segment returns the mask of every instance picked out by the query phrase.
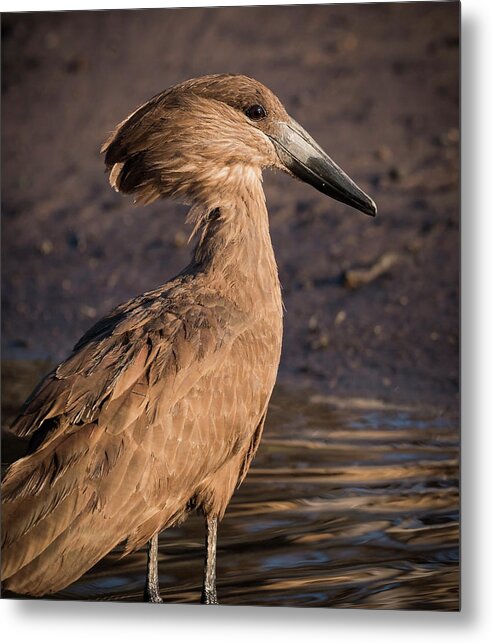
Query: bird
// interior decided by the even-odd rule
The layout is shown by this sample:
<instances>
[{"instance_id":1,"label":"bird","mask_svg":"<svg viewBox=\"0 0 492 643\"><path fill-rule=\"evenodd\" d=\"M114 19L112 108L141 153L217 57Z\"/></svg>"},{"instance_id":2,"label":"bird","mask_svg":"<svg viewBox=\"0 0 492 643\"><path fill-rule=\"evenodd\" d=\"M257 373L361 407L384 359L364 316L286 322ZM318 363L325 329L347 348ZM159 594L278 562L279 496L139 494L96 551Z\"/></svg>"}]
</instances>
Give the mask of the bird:
<instances>
[{"instance_id":1,"label":"bird","mask_svg":"<svg viewBox=\"0 0 492 643\"><path fill-rule=\"evenodd\" d=\"M270 235L262 173L265 168L281 170L333 198L373 217L377 206L287 112L277 96L259 81L240 74L215 74L184 81L154 96L120 123L101 148L111 187L144 205L167 197L190 205L187 221L193 225L194 247L189 265L167 283L116 307L85 333L69 355L39 383L22 407L10 430L17 436L30 439L26 455L9 466L2 483L2 588L32 598L52 594L73 583L118 545L124 555L147 546L147 559L144 601L162 603L158 571L158 536L163 530L181 523L193 510L202 512L205 524L205 560L201 603L217 605L216 554L218 528L235 489L243 482L259 446L280 360L283 326L281 286Z\"/></svg>"}]
</instances>

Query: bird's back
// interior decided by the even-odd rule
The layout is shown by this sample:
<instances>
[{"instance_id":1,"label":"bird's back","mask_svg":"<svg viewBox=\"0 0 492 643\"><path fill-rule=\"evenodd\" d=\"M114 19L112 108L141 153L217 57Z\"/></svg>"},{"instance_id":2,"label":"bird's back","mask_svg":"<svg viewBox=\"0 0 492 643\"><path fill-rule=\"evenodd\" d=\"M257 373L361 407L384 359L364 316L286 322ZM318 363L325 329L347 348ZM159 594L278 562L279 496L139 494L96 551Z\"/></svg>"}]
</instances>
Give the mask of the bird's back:
<instances>
[{"instance_id":1,"label":"bird's back","mask_svg":"<svg viewBox=\"0 0 492 643\"><path fill-rule=\"evenodd\" d=\"M203 274L185 274L164 287L122 305L93 327L79 342L70 356L44 379L25 404L12 429L16 434L31 437L31 453L10 467L2 484L3 539L2 574L5 588L33 595L52 593L74 581L117 544L124 541L126 553L144 544L154 533L180 520L190 508L201 506L221 517L238 482L245 474L259 442L266 409L276 375L281 343L281 319L232 305Z\"/></svg>"}]
</instances>

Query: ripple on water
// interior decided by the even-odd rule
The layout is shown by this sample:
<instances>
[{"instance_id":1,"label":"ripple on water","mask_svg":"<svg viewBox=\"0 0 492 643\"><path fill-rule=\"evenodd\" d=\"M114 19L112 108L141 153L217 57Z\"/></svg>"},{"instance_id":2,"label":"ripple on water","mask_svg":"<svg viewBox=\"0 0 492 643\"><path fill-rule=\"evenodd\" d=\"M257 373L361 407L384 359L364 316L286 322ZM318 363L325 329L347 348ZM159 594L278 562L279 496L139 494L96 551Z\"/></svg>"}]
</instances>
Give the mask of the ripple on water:
<instances>
[{"instance_id":1,"label":"ripple on water","mask_svg":"<svg viewBox=\"0 0 492 643\"><path fill-rule=\"evenodd\" d=\"M235 605L279 605L383 609L459 610L459 506L458 483L459 433L457 417L430 409L414 409L372 401L302 396L286 390L277 390L273 397L263 441L248 477L235 495L220 528L218 560L218 590L221 603ZM192 603L200 600L203 559L203 519L193 515L185 524L160 534L160 580L164 601ZM62 599L142 601L145 572L145 551L138 551L122 560L116 550L70 587L53 597ZM16 407L8 397L8 386L14 387L21 402L33 385L24 372L17 382L15 368L4 383L3 414L6 423ZM20 455L19 445L5 439L2 451L9 461Z\"/></svg>"}]
</instances>

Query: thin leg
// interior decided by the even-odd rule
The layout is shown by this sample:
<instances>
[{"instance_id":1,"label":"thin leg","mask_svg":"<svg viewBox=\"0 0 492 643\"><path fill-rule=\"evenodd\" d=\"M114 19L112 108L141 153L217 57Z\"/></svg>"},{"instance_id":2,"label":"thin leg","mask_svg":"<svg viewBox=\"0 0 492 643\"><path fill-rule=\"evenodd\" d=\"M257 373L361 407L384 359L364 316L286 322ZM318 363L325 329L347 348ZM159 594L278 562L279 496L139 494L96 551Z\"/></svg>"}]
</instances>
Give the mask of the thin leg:
<instances>
[{"instance_id":1,"label":"thin leg","mask_svg":"<svg viewBox=\"0 0 492 643\"><path fill-rule=\"evenodd\" d=\"M201 599L201 604L212 605L218 605L216 586L216 555L217 533L217 517L206 517L206 555L204 573L204 581Z\"/></svg>"},{"instance_id":2,"label":"thin leg","mask_svg":"<svg viewBox=\"0 0 492 643\"><path fill-rule=\"evenodd\" d=\"M162 603L163 601L159 592L158 558L158 534L156 534L148 541L147 564L146 582L144 594L144 601L152 603Z\"/></svg>"}]
</instances>

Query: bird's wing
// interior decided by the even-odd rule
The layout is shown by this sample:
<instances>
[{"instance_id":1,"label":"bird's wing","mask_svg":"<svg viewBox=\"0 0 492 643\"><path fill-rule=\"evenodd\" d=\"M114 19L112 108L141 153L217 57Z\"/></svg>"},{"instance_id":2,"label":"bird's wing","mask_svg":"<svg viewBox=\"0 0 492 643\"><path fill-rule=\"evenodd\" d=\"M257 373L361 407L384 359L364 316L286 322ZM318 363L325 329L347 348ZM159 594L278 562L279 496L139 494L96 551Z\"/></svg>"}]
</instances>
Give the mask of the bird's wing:
<instances>
[{"instance_id":1,"label":"bird's wing","mask_svg":"<svg viewBox=\"0 0 492 643\"><path fill-rule=\"evenodd\" d=\"M159 414L168 415L198 380L220 367L231 343L227 338L228 328L240 328L241 324L230 324L231 307L215 302L202 306L178 288L174 294L152 296L119 309L96 325L79 343L70 356L44 379L27 401L13 427L17 434L32 437L31 454L13 464L5 475L2 487L3 539L2 576L20 581L12 589L32 594L56 591L74 580L109 551L140 523L155 514L154 499L148 495L160 485L154 452L163 450L162 466L166 466L183 439L167 435L168 424L159 420ZM177 417L176 425L183 428L183 418ZM193 458L188 457L184 469L193 464Z\"/></svg>"},{"instance_id":2,"label":"bird's wing","mask_svg":"<svg viewBox=\"0 0 492 643\"><path fill-rule=\"evenodd\" d=\"M123 422L124 408L116 414L117 403L145 373L148 385L153 385L157 379L163 382L165 391L172 393L175 402L182 391L206 370L213 368L215 360L220 360L226 336L233 327L236 333L241 333L241 323L231 319L235 312L218 300L197 304L197 295L191 296L189 284L179 284L173 288L160 289L137 298L115 309L91 328L77 343L69 357L43 379L28 398L9 430L18 436L34 438L30 451L36 448L62 424L64 433L79 430L81 426L96 421L102 413L104 420L119 425L122 432L131 417L130 413Z\"/></svg>"}]
</instances>

